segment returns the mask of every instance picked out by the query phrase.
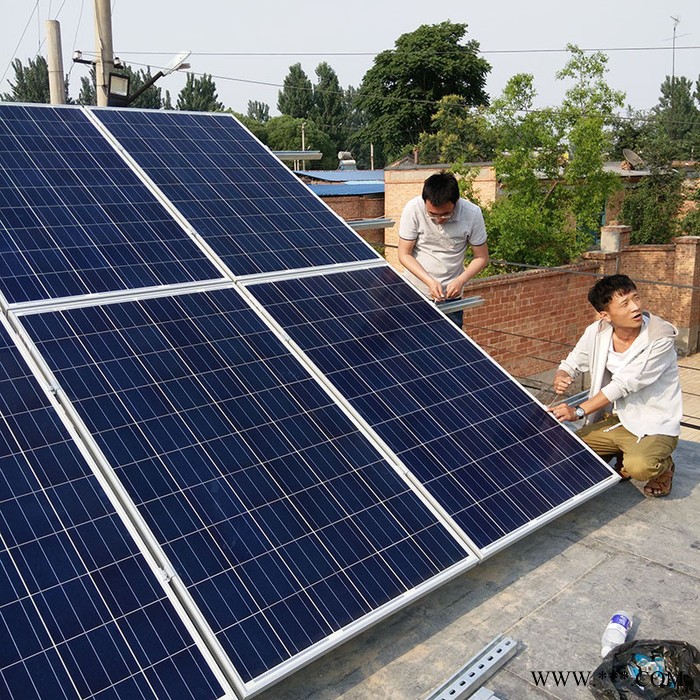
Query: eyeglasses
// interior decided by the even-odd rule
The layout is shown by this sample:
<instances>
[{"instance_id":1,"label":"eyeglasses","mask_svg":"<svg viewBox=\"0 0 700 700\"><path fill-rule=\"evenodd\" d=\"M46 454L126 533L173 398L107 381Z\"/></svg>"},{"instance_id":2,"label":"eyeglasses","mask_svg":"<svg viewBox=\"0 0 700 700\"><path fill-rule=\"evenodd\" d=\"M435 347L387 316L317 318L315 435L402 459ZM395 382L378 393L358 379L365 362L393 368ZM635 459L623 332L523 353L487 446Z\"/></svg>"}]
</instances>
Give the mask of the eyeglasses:
<instances>
[{"instance_id":1,"label":"eyeglasses","mask_svg":"<svg viewBox=\"0 0 700 700\"><path fill-rule=\"evenodd\" d=\"M444 221L448 219L453 215L454 211L454 204L449 212L438 212L432 211L426 207L426 213L429 218L434 221Z\"/></svg>"}]
</instances>

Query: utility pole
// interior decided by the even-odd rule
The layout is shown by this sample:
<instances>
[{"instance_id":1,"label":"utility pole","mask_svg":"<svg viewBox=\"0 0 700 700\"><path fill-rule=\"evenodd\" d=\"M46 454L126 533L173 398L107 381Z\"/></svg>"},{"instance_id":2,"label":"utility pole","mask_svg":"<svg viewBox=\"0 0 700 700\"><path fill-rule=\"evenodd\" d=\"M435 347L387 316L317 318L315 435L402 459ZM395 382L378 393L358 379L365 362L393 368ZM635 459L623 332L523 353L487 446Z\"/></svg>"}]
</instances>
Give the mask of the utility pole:
<instances>
[{"instance_id":1,"label":"utility pole","mask_svg":"<svg viewBox=\"0 0 700 700\"><path fill-rule=\"evenodd\" d=\"M301 147L302 151L305 151L305 123L306 122L302 121L301 126ZM304 159L302 162L302 169L306 170L306 163Z\"/></svg>"},{"instance_id":2,"label":"utility pole","mask_svg":"<svg viewBox=\"0 0 700 700\"><path fill-rule=\"evenodd\" d=\"M61 42L60 23L56 20L47 20L45 23L47 42L50 100L51 104L65 104L65 89Z\"/></svg>"},{"instance_id":3,"label":"utility pole","mask_svg":"<svg viewBox=\"0 0 700 700\"><path fill-rule=\"evenodd\" d=\"M103 107L108 106L109 76L114 69L114 62L110 0L94 0L94 13L96 49L96 91L97 105Z\"/></svg>"}]
</instances>

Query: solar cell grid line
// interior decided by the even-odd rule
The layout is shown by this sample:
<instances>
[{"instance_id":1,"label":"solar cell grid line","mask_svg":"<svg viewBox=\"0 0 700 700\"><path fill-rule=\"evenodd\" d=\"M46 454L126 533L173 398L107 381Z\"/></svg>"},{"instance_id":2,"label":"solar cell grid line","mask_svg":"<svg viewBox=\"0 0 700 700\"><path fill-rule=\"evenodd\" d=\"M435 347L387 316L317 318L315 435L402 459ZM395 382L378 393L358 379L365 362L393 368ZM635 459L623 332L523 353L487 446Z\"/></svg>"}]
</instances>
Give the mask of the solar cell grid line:
<instances>
[{"instance_id":1,"label":"solar cell grid line","mask_svg":"<svg viewBox=\"0 0 700 700\"><path fill-rule=\"evenodd\" d=\"M0 103L0 232L3 242L0 252L0 291L10 304L162 285L221 279L222 275L192 238L174 219L92 123L82 108L68 106L24 105Z\"/></svg>"},{"instance_id":2,"label":"solar cell grid line","mask_svg":"<svg viewBox=\"0 0 700 700\"><path fill-rule=\"evenodd\" d=\"M113 135L117 142L155 184L237 277L262 273L382 259L379 255L318 197L314 194L255 137L230 114L171 112L90 108L90 113Z\"/></svg>"},{"instance_id":3,"label":"solar cell grid line","mask_svg":"<svg viewBox=\"0 0 700 700\"><path fill-rule=\"evenodd\" d=\"M617 481L618 477L567 428L557 423L538 403L472 341L388 266L379 268L246 284L247 290L335 388L463 531L484 557Z\"/></svg>"},{"instance_id":4,"label":"solar cell grid line","mask_svg":"<svg viewBox=\"0 0 700 700\"><path fill-rule=\"evenodd\" d=\"M144 700L203 700L223 697L225 693L168 596L51 403L10 338L7 329L0 322L0 639L0 696L4 698L58 700L137 698Z\"/></svg>"},{"instance_id":5,"label":"solar cell grid line","mask_svg":"<svg viewBox=\"0 0 700 700\"><path fill-rule=\"evenodd\" d=\"M228 654L240 678L243 693L256 692L479 561L471 551L382 456L234 288L21 315L21 322L57 382L145 521L221 648Z\"/></svg>"}]
</instances>

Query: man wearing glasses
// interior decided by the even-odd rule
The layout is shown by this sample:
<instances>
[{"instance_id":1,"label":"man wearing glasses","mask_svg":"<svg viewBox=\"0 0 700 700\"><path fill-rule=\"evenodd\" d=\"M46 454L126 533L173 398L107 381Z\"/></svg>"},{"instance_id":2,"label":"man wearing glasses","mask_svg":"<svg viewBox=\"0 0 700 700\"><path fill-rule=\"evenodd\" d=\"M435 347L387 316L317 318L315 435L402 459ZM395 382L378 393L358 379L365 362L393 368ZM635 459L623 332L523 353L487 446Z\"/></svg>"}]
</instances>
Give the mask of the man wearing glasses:
<instances>
[{"instance_id":1,"label":"man wearing glasses","mask_svg":"<svg viewBox=\"0 0 700 700\"><path fill-rule=\"evenodd\" d=\"M405 270L406 278L426 295L437 302L455 298L461 298L464 285L487 266L489 258L486 232L482 212L478 206L461 197L456 177L451 173L443 171L432 175L425 180L421 196L414 197L406 204L401 217L399 232L398 257ZM458 311L447 314L457 325L462 326L464 312ZM473 257L465 268L465 256L467 245L471 247Z\"/></svg>"}]
</instances>

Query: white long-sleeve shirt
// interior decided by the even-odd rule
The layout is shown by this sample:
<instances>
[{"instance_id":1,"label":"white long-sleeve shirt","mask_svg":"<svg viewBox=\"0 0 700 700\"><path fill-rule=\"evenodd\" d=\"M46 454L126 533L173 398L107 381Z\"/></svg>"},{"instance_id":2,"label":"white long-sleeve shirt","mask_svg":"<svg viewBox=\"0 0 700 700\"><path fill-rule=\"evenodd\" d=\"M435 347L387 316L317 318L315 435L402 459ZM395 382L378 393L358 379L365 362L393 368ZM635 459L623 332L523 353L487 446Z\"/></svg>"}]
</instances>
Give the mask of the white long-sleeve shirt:
<instances>
[{"instance_id":1,"label":"white long-sleeve shirt","mask_svg":"<svg viewBox=\"0 0 700 700\"><path fill-rule=\"evenodd\" d=\"M597 321L587 327L576 346L559 367L574 378L580 372L590 372L591 382L589 397L595 396L600 390L611 401L623 427L639 437L658 434L676 436L680 435L680 423L682 416L682 399L674 339L678 333L677 329L671 324L657 316L644 312L647 322L631 346L622 366L611 376L606 367L613 329L606 321ZM595 421L596 415L587 416L587 422Z\"/></svg>"}]
</instances>

